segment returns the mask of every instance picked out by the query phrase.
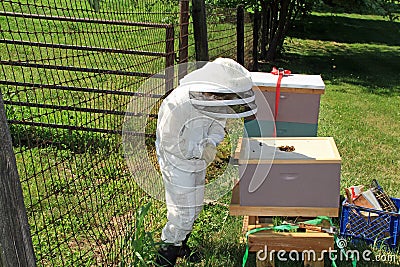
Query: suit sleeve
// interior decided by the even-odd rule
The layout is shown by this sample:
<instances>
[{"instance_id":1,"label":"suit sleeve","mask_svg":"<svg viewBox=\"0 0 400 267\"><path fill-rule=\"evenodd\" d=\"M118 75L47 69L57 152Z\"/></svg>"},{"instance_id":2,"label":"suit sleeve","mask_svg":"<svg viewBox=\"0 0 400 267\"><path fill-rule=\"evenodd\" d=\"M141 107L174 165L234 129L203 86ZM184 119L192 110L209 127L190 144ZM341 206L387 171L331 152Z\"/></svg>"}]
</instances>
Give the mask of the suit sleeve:
<instances>
[{"instance_id":1,"label":"suit sleeve","mask_svg":"<svg viewBox=\"0 0 400 267\"><path fill-rule=\"evenodd\" d=\"M215 119L210 126L208 133L208 137L211 142L216 146L223 141L223 140L225 136L225 130L226 120L224 119L218 119L220 120Z\"/></svg>"}]
</instances>

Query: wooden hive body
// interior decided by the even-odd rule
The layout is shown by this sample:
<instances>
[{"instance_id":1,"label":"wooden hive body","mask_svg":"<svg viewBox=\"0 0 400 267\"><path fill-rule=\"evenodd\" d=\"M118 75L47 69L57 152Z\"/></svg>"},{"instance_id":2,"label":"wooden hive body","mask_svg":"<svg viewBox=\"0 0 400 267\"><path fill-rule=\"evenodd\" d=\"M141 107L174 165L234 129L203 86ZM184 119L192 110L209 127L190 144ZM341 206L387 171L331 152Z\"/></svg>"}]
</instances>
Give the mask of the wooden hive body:
<instances>
[{"instance_id":1,"label":"wooden hive body","mask_svg":"<svg viewBox=\"0 0 400 267\"><path fill-rule=\"evenodd\" d=\"M240 205L246 206L304 207L339 208L341 158L332 137L278 137L276 138L244 138L241 147L239 161L240 187ZM296 149L292 152L280 151L280 146L292 146Z\"/></svg>"},{"instance_id":2,"label":"wooden hive body","mask_svg":"<svg viewBox=\"0 0 400 267\"><path fill-rule=\"evenodd\" d=\"M310 75L295 74L283 77L281 84L279 99L279 108L276 120L276 128L277 136L287 137L292 136L317 136L317 130L320 101L320 97L324 92L325 86L322 78L318 75ZM246 137L267 137L273 136L274 125L273 124L275 113L276 91L276 87L278 76L268 73L256 72L252 72L252 77L258 110L257 114L254 118L245 120Z\"/></svg>"}]
</instances>

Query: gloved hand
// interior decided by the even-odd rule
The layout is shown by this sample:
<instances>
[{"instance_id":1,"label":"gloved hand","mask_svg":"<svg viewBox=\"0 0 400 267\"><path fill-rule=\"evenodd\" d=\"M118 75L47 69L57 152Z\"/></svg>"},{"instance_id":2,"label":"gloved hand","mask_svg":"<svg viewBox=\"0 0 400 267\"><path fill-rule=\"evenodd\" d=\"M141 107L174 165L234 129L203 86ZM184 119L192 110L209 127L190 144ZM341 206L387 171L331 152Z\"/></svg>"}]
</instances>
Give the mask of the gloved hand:
<instances>
[{"instance_id":1,"label":"gloved hand","mask_svg":"<svg viewBox=\"0 0 400 267\"><path fill-rule=\"evenodd\" d=\"M213 161L216 155L217 150L215 145L209 142L207 142L203 149L202 156L201 158L205 160L207 165Z\"/></svg>"}]
</instances>

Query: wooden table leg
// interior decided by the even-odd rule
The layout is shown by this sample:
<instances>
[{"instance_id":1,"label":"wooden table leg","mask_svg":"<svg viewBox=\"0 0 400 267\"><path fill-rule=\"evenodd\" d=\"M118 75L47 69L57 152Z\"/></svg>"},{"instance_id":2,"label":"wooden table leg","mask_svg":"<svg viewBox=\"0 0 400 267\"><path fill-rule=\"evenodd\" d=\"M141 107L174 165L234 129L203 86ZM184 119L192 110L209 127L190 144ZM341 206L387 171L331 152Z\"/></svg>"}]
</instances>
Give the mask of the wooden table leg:
<instances>
[{"instance_id":1,"label":"wooden table leg","mask_svg":"<svg viewBox=\"0 0 400 267\"><path fill-rule=\"evenodd\" d=\"M249 216L248 219L248 224L251 225L255 225L259 222L256 221L258 221L258 217L256 216Z\"/></svg>"}]
</instances>

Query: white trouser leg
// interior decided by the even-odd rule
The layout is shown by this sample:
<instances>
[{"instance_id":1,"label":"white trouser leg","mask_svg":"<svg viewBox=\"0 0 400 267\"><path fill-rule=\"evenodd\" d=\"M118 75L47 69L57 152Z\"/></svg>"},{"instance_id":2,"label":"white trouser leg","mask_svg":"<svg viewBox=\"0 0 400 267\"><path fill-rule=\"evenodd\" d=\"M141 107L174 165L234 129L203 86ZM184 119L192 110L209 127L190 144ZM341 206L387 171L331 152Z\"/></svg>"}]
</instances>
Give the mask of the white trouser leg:
<instances>
[{"instance_id":1,"label":"white trouser leg","mask_svg":"<svg viewBox=\"0 0 400 267\"><path fill-rule=\"evenodd\" d=\"M203 208L204 201L205 175L205 171L203 171L204 175L200 175L196 176L196 187L198 188L197 192L198 190L197 194L199 194L198 198L202 200L201 205L197 205L195 208L195 221L199 216L199 215Z\"/></svg>"},{"instance_id":2,"label":"white trouser leg","mask_svg":"<svg viewBox=\"0 0 400 267\"><path fill-rule=\"evenodd\" d=\"M204 186L197 186L202 179L204 185L205 171L197 172L186 172L170 166L162 171L165 186L167 209L167 217L168 221L162 231L161 239L167 243L172 243L176 245L181 245L181 242L185 239L186 235L192 231L194 221L198 216L203 204L204 199Z\"/></svg>"}]
</instances>

